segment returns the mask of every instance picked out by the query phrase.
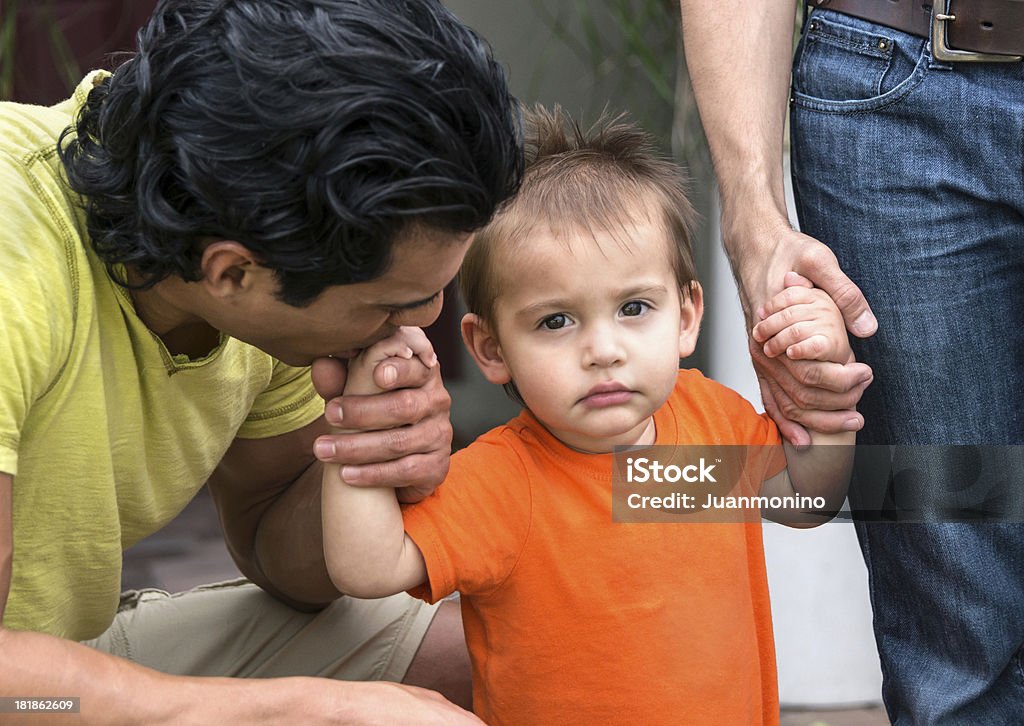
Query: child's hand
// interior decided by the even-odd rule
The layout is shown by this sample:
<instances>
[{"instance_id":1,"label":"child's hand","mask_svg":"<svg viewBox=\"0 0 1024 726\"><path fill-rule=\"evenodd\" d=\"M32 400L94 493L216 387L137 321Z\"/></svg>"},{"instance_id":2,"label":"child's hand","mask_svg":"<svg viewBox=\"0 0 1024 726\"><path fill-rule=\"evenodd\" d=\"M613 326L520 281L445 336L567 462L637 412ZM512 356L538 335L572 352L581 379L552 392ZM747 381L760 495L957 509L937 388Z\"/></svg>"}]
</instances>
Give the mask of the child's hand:
<instances>
[{"instance_id":1,"label":"child's hand","mask_svg":"<svg viewBox=\"0 0 1024 726\"><path fill-rule=\"evenodd\" d=\"M383 391L374 381L374 371L389 358L401 358L407 360L417 356L426 368L433 368L438 361L432 345L420 328L412 327L401 327L393 335L367 348L349 362L347 379L344 391L344 395L372 395Z\"/></svg>"},{"instance_id":2,"label":"child's hand","mask_svg":"<svg viewBox=\"0 0 1024 726\"><path fill-rule=\"evenodd\" d=\"M762 320L753 328L752 335L757 342L762 343L765 355L772 358L784 355L793 360L806 360L827 361L844 364L854 361L844 321L838 308L827 293L812 286L810 282L795 272L788 272L784 281L785 289L772 298L757 314Z\"/></svg>"}]
</instances>

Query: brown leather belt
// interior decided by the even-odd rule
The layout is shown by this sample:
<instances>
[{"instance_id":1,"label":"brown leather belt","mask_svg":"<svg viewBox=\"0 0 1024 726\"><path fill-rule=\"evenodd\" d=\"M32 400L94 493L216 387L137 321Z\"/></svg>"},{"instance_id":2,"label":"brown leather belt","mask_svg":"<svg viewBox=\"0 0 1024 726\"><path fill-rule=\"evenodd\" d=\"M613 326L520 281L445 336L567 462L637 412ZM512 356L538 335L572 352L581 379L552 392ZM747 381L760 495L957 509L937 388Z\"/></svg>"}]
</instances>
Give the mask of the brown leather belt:
<instances>
[{"instance_id":1,"label":"brown leather belt","mask_svg":"<svg viewBox=\"0 0 1024 726\"><path fill-rule=\"evenodd\" d=\"M933 53L940 59L942 50L948 50L950 57L945 60L1021 60L1009 56L1024 56L1024 0L807 0L811 7L833 10L923 37L928 38L933 27L942 32L941 37L933 37ZM970 55L982 54L999 57L959 57L965 51Z\"/></svg>"}]
</instances>

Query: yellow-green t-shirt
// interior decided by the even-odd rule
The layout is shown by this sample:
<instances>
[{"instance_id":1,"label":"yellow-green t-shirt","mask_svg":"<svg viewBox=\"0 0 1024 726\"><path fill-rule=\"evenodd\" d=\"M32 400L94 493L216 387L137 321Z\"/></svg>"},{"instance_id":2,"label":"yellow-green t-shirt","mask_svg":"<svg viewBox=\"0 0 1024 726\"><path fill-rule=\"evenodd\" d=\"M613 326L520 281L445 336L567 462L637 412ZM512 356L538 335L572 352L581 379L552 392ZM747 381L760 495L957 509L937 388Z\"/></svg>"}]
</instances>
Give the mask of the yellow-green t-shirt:
<instances>
[{"instance_id":1,"label":"yellow-green t-shirt","mask_svg":"<svg viewBox=\"0 0 1024 726\"><path fill-rule=\"evenodd\" d=\"M13 576L3 622L6 627L46 632L73 639L94 638L109 626L118 604L123 549L163 526L179 512L205 482L235 437L264 438L299 428L322 414L323 406L311 386L307 369L289 368L254 347L223 335L217 348L199 361L173 356L136 315L129 295L113 281L88 244L84 215L64 181L55 140L74 119L97 75L90 75L69 100L49 108L0 103L0 471L13 475Z\"/></svg>"}]
</instances>

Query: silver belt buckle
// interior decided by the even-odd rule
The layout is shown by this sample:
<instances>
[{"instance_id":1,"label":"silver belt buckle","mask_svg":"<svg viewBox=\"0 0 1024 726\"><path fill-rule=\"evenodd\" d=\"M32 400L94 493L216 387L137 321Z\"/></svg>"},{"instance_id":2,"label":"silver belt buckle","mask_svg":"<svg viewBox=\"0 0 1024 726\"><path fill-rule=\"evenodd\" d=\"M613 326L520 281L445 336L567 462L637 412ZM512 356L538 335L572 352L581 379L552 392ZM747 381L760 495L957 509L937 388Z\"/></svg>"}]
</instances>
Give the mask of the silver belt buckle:
<instances>
[{"instance_id":1,"label":"silver belt buckle","mask_svg":"<svg viewBox=\"0 0 1024 726\"><path fill-rule=\"evenodd\" d=\"M956 15L949 12L951 0L933 0L931 24L932 54L935 59L947 62L1018 62L1024 60L1021 55L988 54L966 51L950 48L947 42L947 24L956 21Z\"/></svg>"}]
</instances>

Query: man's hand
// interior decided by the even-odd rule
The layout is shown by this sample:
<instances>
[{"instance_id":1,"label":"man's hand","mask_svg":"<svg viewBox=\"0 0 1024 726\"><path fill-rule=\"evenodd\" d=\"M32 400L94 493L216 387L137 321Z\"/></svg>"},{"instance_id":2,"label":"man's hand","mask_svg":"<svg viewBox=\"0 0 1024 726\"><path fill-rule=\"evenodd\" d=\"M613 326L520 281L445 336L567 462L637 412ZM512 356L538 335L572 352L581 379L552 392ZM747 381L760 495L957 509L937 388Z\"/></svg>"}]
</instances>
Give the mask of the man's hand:
<instances>
[{"instance_id":1,"label":"man's hand","mask_svg":"<svg viewBox=\"0 0 1024 726\"><path fill-rule=\"evenodd\" d=\"M858 430L863 427L863 417L852 410L873 378L870 366L857 362L844 364L796 359L787 355L768 356L762 343L752 336L749 340L751 355L766 410L777 423L784 437L799 448L810 444L810 437L804 426L826 433ZM757 234L770 240L762 245L744 246L734 239L729 248L746 250L761 249L761 254L734 255L740 286L740 293L750 325L762 322L755 312L767 312L769 301L782 291L786 274L794 271L805 280L799 284L823 289L840 309L848 330L855 335L866 337L875 333L877 323L862 292L841 270L834 255L826 246L814 239L791 229L786 222L770 230L760 229Z\"/></svg>"},{"instance_id":2,"label":"man's hand","mask_svg":"<svg viewBox=\"0 0 1024 726\"><path fill-rule=\"evenodd\" d=\"M342 395L347 377L346 362L335 359L320 359L314 362L312 372L314 387L327 400L326 419L332 426L361 432L324 435L317 439L313 450L322 462L339 464L342 478L351 485L403 487L396 492L401 502L419 501L433 492L447 474L451 450L452 430L449 415L451 400L442 383L438 365L427 369L419 358L390 358L373 369L373 380L377 387L388 392L367 396Z\"/></svg>"}]
</instances>

